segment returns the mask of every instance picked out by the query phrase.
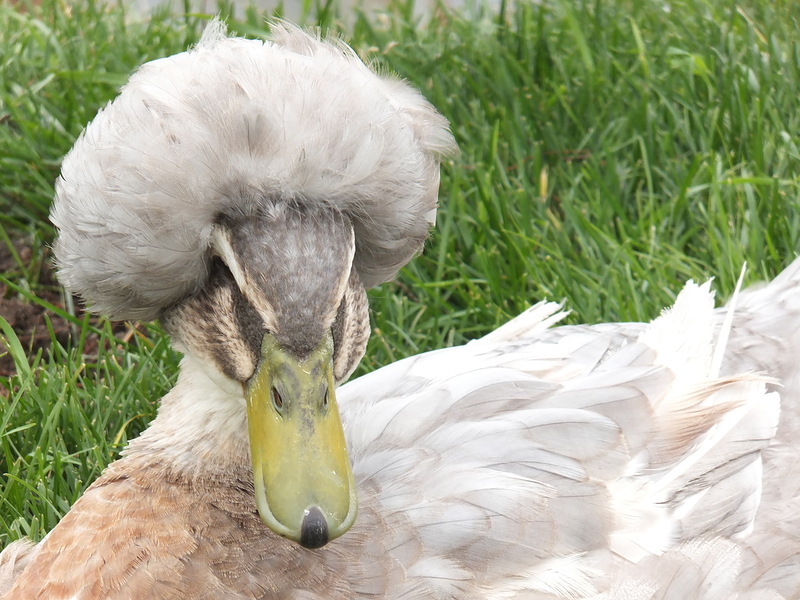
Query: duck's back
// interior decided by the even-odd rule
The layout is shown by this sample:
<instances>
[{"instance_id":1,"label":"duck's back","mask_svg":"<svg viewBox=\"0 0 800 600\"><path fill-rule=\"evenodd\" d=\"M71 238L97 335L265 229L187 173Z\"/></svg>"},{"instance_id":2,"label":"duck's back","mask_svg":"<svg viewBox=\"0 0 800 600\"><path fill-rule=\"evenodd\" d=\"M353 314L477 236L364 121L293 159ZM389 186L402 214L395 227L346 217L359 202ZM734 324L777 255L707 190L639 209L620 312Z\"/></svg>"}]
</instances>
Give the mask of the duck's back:
<instances>
[{"instance_id":1,"label":"duck's back","mask_svg":"<svg viewBox=\"0 0 800 600\"><path fill-rule=\"evenodd\" d=\"M753 307L798 284L797 265L789 276L762 291L745 293L727 344L722 336L726 311L712 309L712 295L696 287L684 292L683 304L649 326L630 324L548 328L558 307L541 304L481 341L408 359L346 385L340 393L359 486L393 530L409 532L403 545L392 547L395 554L413 557L404 564L409 589L416 583L428 598L593 598L605 593L610 598L726 598L750 590L757 598L780 590L786 598L795 597L792 574L775 572L756 582L765 570L753 562L752 529L771 464L761 460L778 426L779 400L773 380L754 373L755 369L778 378L784 374L759 363L767 347L787 361L787 341L767 331L746 331L738 321L761 327L751 314ZM770 552L798 571L796 550L777 538ZM800 315L794 307L785 307L783 329ZM755 361L747 362L748 345L762 345Z\"/></svg>"}]
</instances>

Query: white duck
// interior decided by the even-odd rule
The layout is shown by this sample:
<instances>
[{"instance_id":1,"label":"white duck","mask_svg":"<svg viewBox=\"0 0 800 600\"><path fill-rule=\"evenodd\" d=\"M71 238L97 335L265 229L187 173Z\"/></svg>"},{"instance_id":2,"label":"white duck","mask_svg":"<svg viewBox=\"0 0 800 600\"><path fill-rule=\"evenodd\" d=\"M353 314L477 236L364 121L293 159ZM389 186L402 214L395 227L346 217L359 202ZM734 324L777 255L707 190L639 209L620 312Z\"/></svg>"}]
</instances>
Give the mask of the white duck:
<instances>
[{"instance_id":1,"label":"white duck","mask_svg":"<svg viewBox=\"0 0 800 600\"><path fill-rule=\"evenodd\" d=\"M271 43L227 38L215 23L195 50L145 65L90 125L65 160L51 217L61 233L55 247L62 281L100 310L119 318L160 318L185 355L176 387L164 397L156 420L93 485L42 543L15 542L0 555L0 594L5 600L266 599L796 598L800 589L800 477L795 477L800 429L796 359L800 345L800 261L761 290L743 292L731 311L714 310L709 285L688 284L673 307L652 323L549 328L564 315L555 304L541 303L480 341L400 361L338 389L343 435L332 388L350 374L366 348L368 324L365 288L388 279L420 248L435 210L439 158L454 148L445 122L420 95L401 82L372 74L344 44L320 41L288 25L274 25Z\"/></svg>"}]
</instances>

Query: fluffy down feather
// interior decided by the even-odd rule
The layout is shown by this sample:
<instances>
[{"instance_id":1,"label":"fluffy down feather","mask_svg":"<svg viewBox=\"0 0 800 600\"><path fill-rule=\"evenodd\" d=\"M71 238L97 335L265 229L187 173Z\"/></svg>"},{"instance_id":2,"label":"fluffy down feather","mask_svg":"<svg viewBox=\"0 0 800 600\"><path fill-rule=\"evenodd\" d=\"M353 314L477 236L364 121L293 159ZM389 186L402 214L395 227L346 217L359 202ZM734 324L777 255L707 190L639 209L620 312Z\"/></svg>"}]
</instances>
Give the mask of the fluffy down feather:
<instances>
[{"instance_id":1,"label":"fluffy down feather","mask_svg":"<svg viewBox=\"0 0 800 600\"><path fill-rule=\"evenodd\" d=\"M283 22L272 26L272 42L226 38L222 24L214 22L195 49L145 64L133 75L118 97L98 114L64 160L51 217L60 234L54 248L61 281L99 311L118 319L149 319L201 285L206 277L211 228L222 212L254 212L265 198L333 207L349 216L355 226L357 249L355 264L367 288L390 279L421 247L435 216L440 157L456 148L446 122L418 92L400 80L375 74L344 43L323 41Z\"/></svg>"}]
</instances>

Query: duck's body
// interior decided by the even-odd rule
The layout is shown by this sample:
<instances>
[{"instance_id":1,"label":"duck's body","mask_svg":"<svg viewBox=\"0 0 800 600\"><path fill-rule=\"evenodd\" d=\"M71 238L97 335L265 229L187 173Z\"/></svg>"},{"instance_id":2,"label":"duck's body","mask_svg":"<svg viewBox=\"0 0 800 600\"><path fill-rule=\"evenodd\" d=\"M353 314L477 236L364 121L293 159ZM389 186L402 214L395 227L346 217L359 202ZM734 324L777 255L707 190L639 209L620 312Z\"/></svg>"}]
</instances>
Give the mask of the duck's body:
<instances>
[{"instance_id":1,"label":"duck's body","mask_svg":"<svg viewBox=\"0 0 800 600\"><path fill-rule=\"evenodd\" d=\"M797 455L792 446L798 422L792 320L800 318L800 302L789 293L800 283L800 261L774 284L739 299L719 378L709 371L725 311L709 311L709 295L695 293L654 325L616 324L545 329L560 317L556 305L539 305L481 341L404 360L341 387L339 395L360 499L359 519L347 535L320 550L306 550L268 531L255 511L244 415L238 395L221 390L190 358L184 361L179 383L163 400L157 420L86 493L46 540L32 551L33 557L7 598L87 599L174 598L190 599L515 598L797 598L800 573ZM782 422L777 433L778 397L755 371L784 378Z\"/></svg>"},{"instance_id":2,"label":"duck's body","mask_svg":"<svg viewBox=\"0 0 800 600\"><path fill-rule=\"evenodd\" d=\"M54 213L62 237L56 247L66 282L115 316L160 317L186 353L177 386L162 399L157 419L92 486L40 545L17 542L0 554L0 596L4 600L259 599L264 600L622 598L796 598L800 587L800 479L793 476L799 457L800 385L795 369L800 349L800 261L764 289L742 293L729 324L706 287L687 286L674 309L652 323L550 328L561 316L556 305L540 304L480 341L403 360L337 390L360 508L354 525L340 538L314 551L300 546L321 546L350 527L346 477L336 480L328 523L328 495L298 486L313 499L300 524L280 496L282 481L253 452L285 448L259 444L251 406L264 380L279 421L291 421L291 382L309 383L294 371L281 380L284 363L324 370L319 414L330 414L328 384L345 379L364 350L366 313L364 288L390 276L418 248L435 202L437 159L451 144L442 121L423 100L396 82L364 80L382 90L387 112L349 140L358 120L333 100L328 128L345 122L344 134L312 140L345 140L344 154L368 138L372 152L351 154L336 168L306 167L308 136L277 160L283 170L221 171L230 153L216 153L197 131L183 132L194 111L214 116L209 130L242 113L260 131L275 131L257 111L228 105L229 97L254 97L236 71L259 65L261 44L212 38L184 60L207 66L214 56L227 56L216 74L230 93L217 108L194 102L204 89L199 76L178 84L148 66L67 157ZM289 28L262 68L324 59L342 67L331 47ZM188 146L203 166L219 161L187 195L175 167ZM114 115L144 128L133 147L125 144ZM178 203L185 219L176 227L159 219L169 203ZM257 140L248 144L268 159L276 153ZM340 156L333 141L317 155ZM157 164L162 152L170 157L168 170ZM299 94L320 94L301 82ZM87 205L89 216L69 211Z\"/></svg>"}]
</instances>

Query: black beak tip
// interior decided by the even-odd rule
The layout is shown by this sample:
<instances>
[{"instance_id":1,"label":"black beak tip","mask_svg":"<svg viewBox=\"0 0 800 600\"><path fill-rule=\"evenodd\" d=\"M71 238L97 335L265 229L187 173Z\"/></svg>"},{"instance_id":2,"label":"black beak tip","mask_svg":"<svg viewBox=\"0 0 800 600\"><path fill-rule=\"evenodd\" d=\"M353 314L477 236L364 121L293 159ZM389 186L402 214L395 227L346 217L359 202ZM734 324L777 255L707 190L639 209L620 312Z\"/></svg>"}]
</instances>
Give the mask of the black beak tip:
<instances>
[{"instance_id":1,"label":"black beak tip","mask_svg":"<svg viewBox=\"0 0 800 600\"><path fill-rule=\"evenodd\" d=\"M304 547L310 549L316 549L321 547L329 542L327 521L319 508L315 506L308 509L305 513L301 527L301 531L300 544Z\"/></svg>"}]
</instances>

